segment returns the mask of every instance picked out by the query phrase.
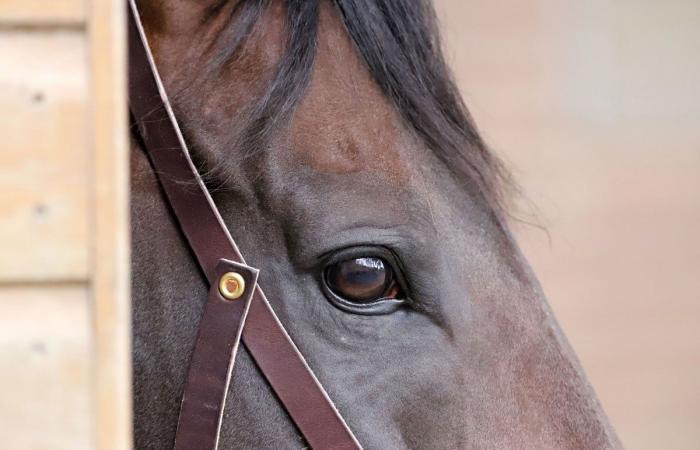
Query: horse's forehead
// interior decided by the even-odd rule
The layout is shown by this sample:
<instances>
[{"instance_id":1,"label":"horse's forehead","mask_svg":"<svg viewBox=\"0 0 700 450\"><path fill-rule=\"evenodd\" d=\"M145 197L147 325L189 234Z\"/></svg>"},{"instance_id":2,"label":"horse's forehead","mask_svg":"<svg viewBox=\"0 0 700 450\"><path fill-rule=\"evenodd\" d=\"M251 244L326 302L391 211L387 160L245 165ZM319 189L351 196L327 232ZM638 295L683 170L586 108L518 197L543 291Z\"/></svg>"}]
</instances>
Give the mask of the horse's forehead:
<instances>
[{"instance_id":1,"label":"horse's forehead","mask_svg":"<svg viewBox=\"0 0 700 450\"><path fill-rule=\"evenodd\" d=\"M408 177L410 167L408 153L416 147L416 141L405 128L397 112L382 93L362 61L339 19L330 6L324 3L322 8L317 51L312 79L303 99L295 112L291 127L292 154L297 162L323 174L348 174L368 171L375 175L382 175L392 182L401 183Z\"/></svg>"},{"instance_id":2,"label":"horse's forehead","mask_svg":"<svg viewBox=\"0 0 700 450\"><path fill-rule=\"evenodd\" d=\"M332 4L323 1L320 7L320 22L317 48L312 77L309 85L289 124L289 145L279 145L280 152L274 159L309 168L321 174L360 174L364 171L375 177L379 176L396 185L404 184L411 171L411 161L421 147L414 135L406 129L397 111L382 93L351 40ZM238 122L234 116L255 100L261 85L267 82L284 52L286 11L282 4L275 4L263 13L240 49L235 64L221 68L220 79L208 82L208 87L226 95L202 95L191 89L185 89L196 76L197 65L184 65L178 61L178 55L200 51L207 53L206 46L211 33L204 28L197 28L196 34L173 32L184 27L178 17L158 20L174 29L160 30L168 36L154 40L168 85L175 91L185 91L197 97L184 100L198 106L192 121L213 135L215 143L227 142L226 135L240 131L231 122ZM216 29L221 26L215 19L209 26Z\"/></svg>"}]
</instances>

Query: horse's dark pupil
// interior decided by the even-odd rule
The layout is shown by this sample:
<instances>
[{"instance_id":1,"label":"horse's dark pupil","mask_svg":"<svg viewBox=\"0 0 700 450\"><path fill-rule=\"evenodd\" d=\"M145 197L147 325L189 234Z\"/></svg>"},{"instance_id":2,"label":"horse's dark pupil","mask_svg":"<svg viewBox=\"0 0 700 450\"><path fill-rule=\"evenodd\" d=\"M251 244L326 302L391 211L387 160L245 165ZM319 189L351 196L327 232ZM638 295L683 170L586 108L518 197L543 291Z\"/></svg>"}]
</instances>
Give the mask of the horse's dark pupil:
<instances>
[{"instance_id":1,"label":"horse's dark pupil","mask_svg":"<svg viewBox=\"0 0 700 450\"><path fill-rule=\"evenodd\" d=\"M363 257L339 262L332 265L327 269L326 277L329 288L337 295L343 298L357 302L369 302L381 298L385 292L392 278L391 270L381 258Z\"/></svg>"}]
</instances>

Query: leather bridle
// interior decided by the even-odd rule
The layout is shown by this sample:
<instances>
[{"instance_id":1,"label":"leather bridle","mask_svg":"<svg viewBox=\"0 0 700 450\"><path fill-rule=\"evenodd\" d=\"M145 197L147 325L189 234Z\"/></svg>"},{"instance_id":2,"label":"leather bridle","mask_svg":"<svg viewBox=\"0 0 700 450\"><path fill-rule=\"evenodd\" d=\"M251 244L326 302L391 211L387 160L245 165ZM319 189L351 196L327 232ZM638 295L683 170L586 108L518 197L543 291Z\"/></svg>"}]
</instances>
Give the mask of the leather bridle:
<instances>
[{"instance_id":1,"label":"leather bridle","mask_svg":"<svg viewBox=\"0 0 700 450\"><path fill-rule=\"evenodd\" d=\"M208 297L201 320L185 383L174 449L217 449L224 407L239 343L243 342L285 409L311 447L315 449L361 449L360 445L278 318L257 282L258 270L246 264L192 161L156 67L134 0L129 0L129 99L131 115L138 127L137 132L186 239L210 285Z\"/></svg>"}]
</instances>

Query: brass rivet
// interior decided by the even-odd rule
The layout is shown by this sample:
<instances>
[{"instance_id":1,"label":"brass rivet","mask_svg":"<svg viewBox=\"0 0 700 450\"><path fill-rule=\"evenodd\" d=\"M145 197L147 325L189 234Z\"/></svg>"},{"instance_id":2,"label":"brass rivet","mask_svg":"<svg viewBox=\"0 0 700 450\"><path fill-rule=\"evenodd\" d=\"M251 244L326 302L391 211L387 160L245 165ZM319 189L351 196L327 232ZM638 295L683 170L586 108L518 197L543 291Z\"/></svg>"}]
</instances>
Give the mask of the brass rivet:
<instances>
[{"instance_id":1,"label":"brass rivet","mask_svg":"<svg viewBox=\"0 0 700 450\"><path fill-rule=\"evenodd\" d=\"M243 277L239 273L233 272L228 272L220 277L219 288L220 292L223 297L230 300L235 300L242 296L245 290L245 282Z\"/></svg>"}]
</instances>

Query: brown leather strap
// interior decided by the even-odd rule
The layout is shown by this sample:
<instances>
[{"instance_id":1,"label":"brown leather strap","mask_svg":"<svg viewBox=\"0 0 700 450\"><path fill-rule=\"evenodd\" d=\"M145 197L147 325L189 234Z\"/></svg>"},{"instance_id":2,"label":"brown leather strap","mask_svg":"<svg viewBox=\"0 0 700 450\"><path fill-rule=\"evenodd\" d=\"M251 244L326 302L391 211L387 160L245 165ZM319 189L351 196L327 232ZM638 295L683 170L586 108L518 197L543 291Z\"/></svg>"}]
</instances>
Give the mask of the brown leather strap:
<instances>
[{"instance_id":1,"label":"brown leather strap","mask_svg":"<svg viewBox=\"0 0 700 450\"><path fill-rule=\"evenodd\" d=\"M217 266L222 259L245 265L245 261L228 231L202 180L193 164L154 63L134 0L129 0L129 96L131 112L139 127L140 134L155 170L182 229L210 284L215 285L217 278ZM246 321L239 319L243 325L242 340L281 402L311 447L318 450L331 449L362 449L350 430L276 316L259 285L255 284ZM206 334L208 340L216 342L216 346L200 345L199 339L204 337L202 329L209 327L210 316L205 312L199 326L200 330L185 389L183 407L179 421L177 439L183 439L179 430L187 430L187 442L213 442L213 447L196 445L196 448L215 448L221 420L220 412L215 426L193 426L208 409L208 397L225 398L230 370L226 373L217 369L215 389L224 390L215 396L209 388L204 395L194 384L200 377L199 372L202 367L193 362L231 354L231 333L226 336Z\"/></svg>"},{"instance_id":2,"label":"brown leather strap","mask_svg":"<svg viewBox=\"0 0 700 450\"><path fill-rule=\"evenodd\" d=\"M184 390L174 449L178 450L213 449L217 447L222 416L235 357L258 277L258 271L248 266L221 259L214 271L218 279L229 273L241 274L244 284L243 293L239 298L231 299L223 297L218 284L214 283L211 287L207 303L201 320Z\"/></svg>"}]
</instances>

